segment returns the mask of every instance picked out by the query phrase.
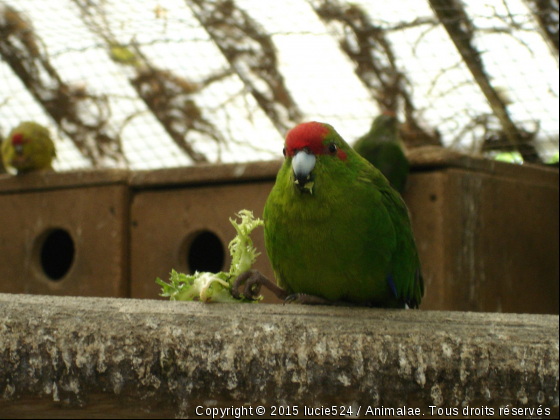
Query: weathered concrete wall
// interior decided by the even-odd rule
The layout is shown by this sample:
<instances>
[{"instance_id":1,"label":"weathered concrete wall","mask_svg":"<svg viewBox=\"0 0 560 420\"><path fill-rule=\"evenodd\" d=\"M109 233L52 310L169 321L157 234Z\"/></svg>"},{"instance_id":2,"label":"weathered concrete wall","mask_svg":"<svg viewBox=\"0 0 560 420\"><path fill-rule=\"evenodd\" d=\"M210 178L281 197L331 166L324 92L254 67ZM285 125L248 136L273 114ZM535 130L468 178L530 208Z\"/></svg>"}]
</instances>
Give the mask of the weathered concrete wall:
<instances>
[{"instance_id":1,"label":"weathered concrete wall","mask_svg":"<svg viewBox=\"0 0 560 420\"><path fill-rule=\"evenodd\" d=\"M269 416L272 406L298 406L301 416L305 407L350 406L364 414L367 407L414 407L429 415L431 405L446 408L500 408L550 409L551 415L558 415L559 341L559 316L415 311L269 305L210 305L142 300L54 297L0 294L0 417L187 417L196 417L197 407L265 407Z\"/></svg>"}]
</instances>

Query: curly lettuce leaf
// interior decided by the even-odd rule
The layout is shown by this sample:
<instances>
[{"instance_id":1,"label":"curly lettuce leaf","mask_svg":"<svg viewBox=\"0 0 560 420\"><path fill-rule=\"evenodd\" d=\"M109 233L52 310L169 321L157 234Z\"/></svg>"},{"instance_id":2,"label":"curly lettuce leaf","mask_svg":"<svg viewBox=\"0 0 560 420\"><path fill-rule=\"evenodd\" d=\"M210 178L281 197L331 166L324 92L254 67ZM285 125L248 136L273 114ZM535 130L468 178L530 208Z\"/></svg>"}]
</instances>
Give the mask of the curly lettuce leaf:
<instances>
[{"instance_id":1,"label":"curly lettuce leaf","mask_svg":"<svg viewBox=\"0 0 560 420\"><path fill-rule=\"evenodd\" d=\"M241 219L241 223L237 223L235 219L229 219L237 232L236 236L230 243L228 247L232 258L232 262L229 274L230 274L231 281L241 274L251 269L252 265L256 262L256 258L260 255L257 251L250 236L253 230L258 227L264 225L263 221L259 219L254 219L253 212L246 210L241 210L236 216Z\"/></svg>"},{"instance_id":2,"label":"curly lettuce leaf","mask_svg":"<svg viewBox=\"0 0 560 420\"><path fill-rule=\"evenodd\" d=\"M199 300L206 303L215 302L255 302L244 299L239 300L234 298L231 293L232 282L243 272L250 270L259 255L250 236L253 230L264 225L263 220L255 219L252 211L242 210L235 216L241 219L240 223L230 217L230 221L238 233L228 246L232 259L232 263L229 272L210 273L206 272L196 272L192 275L183 274L172 270L169 284L158 278L155 282L163 287L160 296L167 297L171 300L182 301L188 301Z\"/></svg>"}]
</instances>

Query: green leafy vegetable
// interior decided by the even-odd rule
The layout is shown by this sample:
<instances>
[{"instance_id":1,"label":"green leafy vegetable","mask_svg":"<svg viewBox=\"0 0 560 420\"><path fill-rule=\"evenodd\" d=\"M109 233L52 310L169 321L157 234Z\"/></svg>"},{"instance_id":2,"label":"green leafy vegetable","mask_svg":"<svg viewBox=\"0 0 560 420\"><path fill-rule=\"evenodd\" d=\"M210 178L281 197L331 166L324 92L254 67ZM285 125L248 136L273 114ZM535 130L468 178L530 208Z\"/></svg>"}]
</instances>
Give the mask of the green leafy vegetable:
<instances>
[{"instance_id":1,"label":"green leafy vegetable","mask_svg":"<svg viewBox=\"0 0 560 420\"><path fill-rule=\"evenodd\" d=\"M231 294L231 286L236 277L250 269L260 254L253 245L250 235L255 228L263 225L263 220L255 219L252 212L247 210L242 210L236 216L241 219L240 223L230 217L230 221L238 233L228 246L232 258L232 262L229 272L210 273L206 272L201 273L196 272L192 275L181 274L172 269L170 283L165 282L158 278L155 282L163 287L161 296L168 297L172 300L186 301L199 300L207 303L212 302L254 302L245 299L237 300Z\"/></svg>"},{"instance_id":2,"label":"green leafy vegetable","mask_svg":"<svg viewBox=\"0 0 560 420\"><path fill-rule=\"evenodd\" d=\"M495 155L494 154L494 159L498 161L515 164L523 164L524 161L522 155L518 152L502 152Z\"/></svg>"}]
</instances>

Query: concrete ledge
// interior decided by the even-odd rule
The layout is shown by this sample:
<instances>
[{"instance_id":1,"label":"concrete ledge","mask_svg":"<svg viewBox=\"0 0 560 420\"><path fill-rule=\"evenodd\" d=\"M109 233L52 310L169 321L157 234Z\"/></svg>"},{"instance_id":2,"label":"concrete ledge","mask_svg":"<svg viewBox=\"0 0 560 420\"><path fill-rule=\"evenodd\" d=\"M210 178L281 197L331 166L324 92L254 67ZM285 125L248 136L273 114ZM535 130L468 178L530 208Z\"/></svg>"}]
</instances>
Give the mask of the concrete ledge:
<instances>
[{"instance_id":1,"label":"concrete ledge","mask_svg":"<svg viewBox=\"0 0 560 420\"><path fill-rule=\"evenodd\" d=\"M547 408L553 416L558 416L559 340L559 316L373 310L369 309L264 305L210 305L139 300L54 297L0 294L0 417L187 417L196 417L196 406L219 407L265 406L269 415L271 406L299 406L301 416L304 407L341 406L362 407L362 416L367 407L413 407L429 415L431 406L453 409L492 407Z\"/></svg>"}]
</instances>

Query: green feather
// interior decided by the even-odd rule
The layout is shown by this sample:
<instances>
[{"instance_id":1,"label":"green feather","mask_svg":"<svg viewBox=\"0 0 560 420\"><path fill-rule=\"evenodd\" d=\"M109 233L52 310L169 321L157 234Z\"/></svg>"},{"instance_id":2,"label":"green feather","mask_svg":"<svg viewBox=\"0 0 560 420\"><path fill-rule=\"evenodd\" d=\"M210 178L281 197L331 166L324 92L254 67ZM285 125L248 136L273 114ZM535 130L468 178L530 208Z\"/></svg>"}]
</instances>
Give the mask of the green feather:
<instances>
[{"instance_id":1,"label":"green feather","mask_svg":"<svg viewBox=\"0 0 560 420\"><path fill-rule=\"evenodd\" d=\"M355 143L354 148L358 153L380 170L394 188L402 194L405 190L407 178L410 171L410 166L403 150L403 144L398 132L398 121L396 117L389 115L381 115L374 120L370 132L362 137Z\"/></svg>"},{"instance_id":2,"label":"green feather","mask_svg":"<svg viewBox=\"0 0 560 420\"><path fill-rule=\"evenodd\" d=\"M420 266L407 209L402 199L378 170L354 151L336 132L332 127L328 126L330 132L322 144L327 145L334 141L347 156L346 160L328 154L318 155L313 172L313 194L302 192L294 183L290 156L285 160L264 208L265 236L266 248L279 286L289 293L300 293L314 295L334 301L346 301L388 307L402 307L405 301L414 307L420 303L423 293L423 281L420 272ZM389 274L393 277L398 295L396 298L387 280Z\"/></svg>"}]
</instances>

